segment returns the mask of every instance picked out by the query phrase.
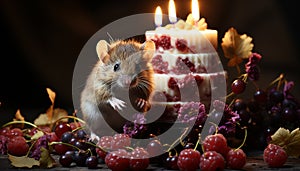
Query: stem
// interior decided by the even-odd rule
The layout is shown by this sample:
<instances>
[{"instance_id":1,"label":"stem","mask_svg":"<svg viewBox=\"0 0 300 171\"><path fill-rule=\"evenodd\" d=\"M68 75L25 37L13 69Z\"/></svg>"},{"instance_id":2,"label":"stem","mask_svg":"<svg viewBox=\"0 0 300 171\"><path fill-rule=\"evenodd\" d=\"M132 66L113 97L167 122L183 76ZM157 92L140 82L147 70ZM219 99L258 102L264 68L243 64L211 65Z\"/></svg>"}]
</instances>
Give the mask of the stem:
<instances>
[{"instance_id":1,"label":"stem","mask_svg":"<svg viewBox=\"0 0 300 171\"><path fill-rule=\"evenodd\" d=\"M208 122L215 126L216 131L215 132L216 135L218 132L218 127L215 123L211 122Z\"/></svg>"},{"instance_id":2,"label":"stem","mask_svg":"<svg viewBox=\"0 0 300 171\"><path fill-rule=\"evenodd\" d=\"M62 142L53 142L49 143L50 146L58 144L61 144L69 146L74 148L79 151L81 150L81 149L71 144Z\"/></svg>"},{"instance_id":3,"label":"stem","mask_svg":"<svg viewBox=\"0 0 300 171\"><path fill-rule=\"evenodd\" d=\"M198 137L198 139L194 148L194 150L196 150L200 142L201 136L201 134L199 134Z\"/></svg>"},{"instance_id":4,"label":"stem","mask_svg":"<svg viewBox=\"0 0 300 171\"><path fill-rule=\"evenodd\" d=\"M243 127L242 129L245 129L245 135L242 143L239 147L234 150L236 150L240 149L245 143L247 138L247 127ZM240 125L238 122L237 124L240 126Z\"/></svg>"},{"instance_id":5,"label":"stem","mask_svg":"<svg viewBox=\"0 0 300 171\"><path fill-rule=\"evenodd\" d=\"M4 127L14 124L18 124L23 123L21 124L26 124L38 129L38 130L43 132L44 134L45 132L43 130L36 125L26 121L12 121L7 123L1 126Z\"/></svg>"},{"instance_id":6,"label":"stem","mask_svg":"<svg viewBox=\"0 0 300 171\"><path fill-rule=\"evenodd\" d=\"M230 94L229 94L225 97L226 99L230 97L236 93L231 92Z\"/></svg>"},{"instance_id":7,"label":"stem","mask_svg":"<svg viewBox=\"0 0 300 171\"><path fill-rule=\"evenodd\" d=\"M284 74L280 74L280 76L278 77L269 84L267 88L268 89L275 84L275 83L280 81L281 83L280 79L281 81L284 77ZM279 83L277 87L279 90L280 85L279 87Z\"/></svg>"},{"instance_id":8,"label":"stem","mask_svg":"<svg viewBox=\"0 0 300 171\"><path fill-rule=\"evenodd\" d=\"M35 143L32 143L28 150L27 154L26 152L26 156L27 158L31 150L37 141L36 139L34 142Z\"/></svg>"},{"instance_id":9,"label":"stem","mask_svg":"<svg viewBox=\"0 0 300 171\"><path fill-rule=\"evenodd\" d=\"M63 119L69 118L70 119L74 119L79 121L85 124L85 121L75 116L64 116L62 117L57 120L56 120L54 124L58 122Z\"/></svg>"},{"instance_id":10,"label":"stem","mask_svg":"<svg viewBox=\"0 0 300 171\"><path fill-rule=\"evenodd\" d=\"M167 151L171 151L169 150L173 149L174 146L177 142L182 140L182 138L186 133L188 129L188 127L186 128L185 129L182 135L172 143Z\"/></svg>"}]
</instances>

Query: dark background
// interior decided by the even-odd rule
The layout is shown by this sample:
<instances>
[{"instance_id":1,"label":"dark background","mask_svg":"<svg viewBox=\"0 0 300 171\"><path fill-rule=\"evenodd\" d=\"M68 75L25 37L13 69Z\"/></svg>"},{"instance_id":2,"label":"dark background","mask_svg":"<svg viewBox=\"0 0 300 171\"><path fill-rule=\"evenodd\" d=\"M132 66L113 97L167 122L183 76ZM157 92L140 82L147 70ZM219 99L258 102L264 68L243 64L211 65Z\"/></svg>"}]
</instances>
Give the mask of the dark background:
<instances>
[{"instance_id":1,"label":"dark background","mask_svg":"<svg viewBox=\"0 0 300 171\"><path fill-rule=\"evenodd\" d=\"M55 107L61 107L72 113L73 109L72 98L72 82L73 70L78 56L82 48L92 35L104 26L123 17L140 13L152 13L159 4L162 8L163 13L167 14L168 0L163 0L97 1L56 1L52 0L28 1L2 0L0 4L0 53L1 57L0 68L0 100L1 104L0 111L1 125L12 119L16 110L20 109L26 120L31 120L48 108L50 104L46 90L47 86L56 92ZM298 9L294 1L270 0L253 0L249 1L231 0L200 0L200 16L206 18L209 28L218 30L219 45L225 33L230 27L235 27L240 34L245 33L253 38L254 48L253 52L259 52L263 57L260 67L261 71L261 77L259 84L263 88L281 73L285 74L287 79L295 82L294 94L299 97L300 93L299 65L300 57L298 53L299 47L299 24ZM190 11L190 1L176 0L177 17L185 19ZM223 58L220 51L220 56L225 69L227 60Z\"/></svg>"}]
</instances>

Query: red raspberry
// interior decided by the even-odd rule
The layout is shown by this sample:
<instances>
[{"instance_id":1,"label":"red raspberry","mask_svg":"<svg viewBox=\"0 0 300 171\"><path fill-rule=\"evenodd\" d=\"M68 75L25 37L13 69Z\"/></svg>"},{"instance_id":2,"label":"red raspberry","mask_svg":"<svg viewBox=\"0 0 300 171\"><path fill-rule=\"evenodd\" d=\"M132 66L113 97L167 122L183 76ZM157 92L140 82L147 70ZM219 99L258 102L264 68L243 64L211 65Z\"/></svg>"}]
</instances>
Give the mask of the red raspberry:
<instances>
[{"instance_id":1,"label":"red raspberry","mask_svg":"<svg viewBox=\"0 0 300 171\"><path fill-rule=\"evenodd\" d=\"M149 154L145 149L140 147L136 147L131 153L130 156L130 160L129 162L130 166L130 170L135 171L139 171L146 170L146 169L149 165L150 161L149 158Z\"/></svg>"},{"instance_id":2,"label":"red raspberry","mask_svg":"<svg viewBox=\"0 0 300 171\"><path fill-rule=\"evenodd\" d=\"M265 149L264 151L263 158L266 163L267 163L269 167L282 167L285 163L287 160L288 156L284 149L281 146L273 144L269 144Z\"/></svg>"},{"instance_id":3,"label":"red raspberry","mask_svg":"<svg viewBox=\"0 0 300 171\"><path fill-rule=\"evenodd\" d=\"M7 149L9 154L16 156L22 156L26 155L29 149L29 145L26 142L25 138L21 136L16 136L11 138L10 138L7 144Z\"/></svg>"},{"instance_id":4,"label":"red raspberry","mask_svg":"<svg viewBox=\"0 0 300 171\"><path fill-rule=\"evenodd\" d=\"M151 62L153 67L153 69L155 72L156 73L161 73L159 74L165 73L169 73L168 66L168 62L163 61L162 57L161 55L158 55L154 56Z\"/></svg>"},{"instance_id":5,"label":"red raspberry","mask_svg":"<svg viewBox=\"0 0 300 171\"><path fill-rule=\"evenodd\" d=\"M124 171L129 169L129 155L127 151L123 149L120 149L116 151L113 151L107 154L105 158L105 162L108 168L112 170L113 171Z\"/></svg>"},{"instance_id":6,"label":"red raspberry","mask_svg":"<svg viewBox=\"0 0 300 171\"><path fill-rule=\"evenodd\" d=\"M177 164L180 170L189 171L193 171L198 169L199 168L200 158L201 155L199 151L195 150L190 148L191 149L185 149L181 151L178 157L178 159Z\"/></svg>"},{"instance_id":7,"label":"red raspberry","mask_svg":"<svg viewBox=\"0 0 300 171\"><path fill-rule=\"evenodd\" d=\"M227 154L226 159L227 167L231 169L241 169L245 166L246 162L246 155L242 149L231 149Z\"/></svg>"},{"instance_id":8,"label":"red raspberry","mask_svg":"<svg viewBox=\"0 0 300 171\"><path fill-rule=\"evenodd\" d=\"M210 135L209 135L204 139L203 144L204 151L215 151L223 155L224 156L226 156L228 151L227 141L223 134L217 133L218 134Z\"/></svg>"},{"instance_id":9,"label":"red raspberry","mask_svg":"<svg viewBox=\"0 0 300 171\"><path fill-rule=\"evenodd\" d=\"M115 134L113 137L112 141L110 142L111 144L111 149L113 150L122 149L131 145L131 137L130 139L129 135L125 134Z\"/></svg>"},{"instance_id":10,"label":"red raspberry","mask_svg":"<svg viewBox=\"0 0 300 171\"><path fill-rule=\"evenodd\" d=\"M188 52L188 50L187 41L184 39L177 39L175 43L176 48L180 51L183 52Z\"/></svg>"},{"instance_id":11,"label":"red raspberry","mask_svg":"<svg viewBox=\"0 0 300 171\"><path fill-rule=\"evenodd\" d=\"M104 160L107 154L107 150L110 150L111 148L111 143L113 139L113 137L111 136L105 136L101 137L99 141L98 141L96 145L102 148L103 149L97 148L96 147L96 152L100 158Z\"/></svg>"},{"instance_id":12,"label":"red raspberry","mask_svg":"<svg viewBox=\"0 0 300 171\"><path fill-rule=\"evenodd\" d=\"M164 35L160 36L160 37L157 41L157 46L160 47L161 47L165 50L167 50L171 48L171 37L166 35Z\"/></svg>"},{"instance_id":13,"label":"red raspberry","mask_svg":"<svg viewBox=\"0 0 300 171\"><path fill-rule=\"evenodd\" d=\"M209 171L224 170L225 166L225 161L223 156L219 153L215 151L207 151L201 156L200 161L200 167L201 171Z\"/></svg>"}]
</instances>

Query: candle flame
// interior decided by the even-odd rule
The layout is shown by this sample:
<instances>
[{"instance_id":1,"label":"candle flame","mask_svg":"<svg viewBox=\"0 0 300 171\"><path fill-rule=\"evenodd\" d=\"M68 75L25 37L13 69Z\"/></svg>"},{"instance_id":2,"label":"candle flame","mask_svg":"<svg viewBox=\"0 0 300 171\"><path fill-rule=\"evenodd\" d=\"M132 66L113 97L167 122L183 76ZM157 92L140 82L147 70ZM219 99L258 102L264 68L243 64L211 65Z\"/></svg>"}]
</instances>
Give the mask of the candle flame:
<instances>
[{"instance_id":1,"label":"candle flame","mask_svg":"<svg viewBox=\"0 0 300 171\"><path fill-rule=\"evenodd\" d=\"M176 13L176 9L174 0L170 0L169 3L169 19L171 23L175 23L177 20Z\"/></svg>"},{"instance_id":2,"label":"candle flame","mask_svg":"<svg viewBox=\"0 0 300 171\"><path fill-rule=\"evenodd\" d=\"M191 3L192 7L192 15L195 22L197 22L200 18L200 13L198 0L192 0L192 5Z\"/></svg>"},{"instance_id":3,"label":"candle flame","mask_svg":"<svg viewBox=\"0 0 300 171\"><path fill-rule=\"evenodd\" d=\"M155 25L158 26L158 27L162 25L162 11L160 6L158 6L155 11Z\"/></svg>"}]
</instances>

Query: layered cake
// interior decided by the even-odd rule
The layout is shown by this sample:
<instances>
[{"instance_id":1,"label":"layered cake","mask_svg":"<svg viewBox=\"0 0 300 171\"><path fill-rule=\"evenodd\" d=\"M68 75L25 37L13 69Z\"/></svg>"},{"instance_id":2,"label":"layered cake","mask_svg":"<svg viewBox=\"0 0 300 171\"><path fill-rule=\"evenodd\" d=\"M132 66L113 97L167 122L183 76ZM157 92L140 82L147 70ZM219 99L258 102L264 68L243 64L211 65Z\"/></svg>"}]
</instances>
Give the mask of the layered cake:
<instances>
[{"instance_id":1,"label":"layered cake","mask_svg":"<svg viewBox=\"0 0 300 171\"><path fill-rule=\"evenodd\" d=\"M203 18L199 22L194 22L191 15L189 15L186 21L180 20L174 24L167 25L163 27L158 27L154 30L145 32L146 40L153 40L156 45L156 51L153 57L152 63L155 73L155 81L156 93L153 99L153 104L158 104L165 105L167 109L160 119L165 120L172 119L170 120L176 119L179 108L182 104L192 102L198 102L205 105L206 110L209 110L210 105L211 105L212 91L217 91L218 81L223 81L219 84L224 84L224 70L219 66L221 66L218 54L216 51L217 47L217 30L207 29L207 24Z\"/></svg>"}]
</instances>

